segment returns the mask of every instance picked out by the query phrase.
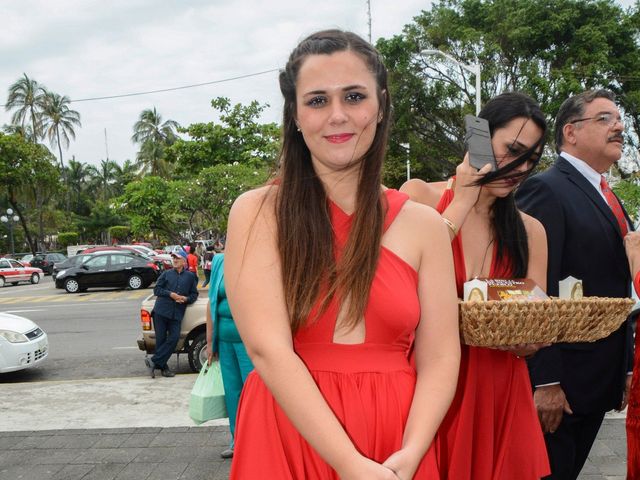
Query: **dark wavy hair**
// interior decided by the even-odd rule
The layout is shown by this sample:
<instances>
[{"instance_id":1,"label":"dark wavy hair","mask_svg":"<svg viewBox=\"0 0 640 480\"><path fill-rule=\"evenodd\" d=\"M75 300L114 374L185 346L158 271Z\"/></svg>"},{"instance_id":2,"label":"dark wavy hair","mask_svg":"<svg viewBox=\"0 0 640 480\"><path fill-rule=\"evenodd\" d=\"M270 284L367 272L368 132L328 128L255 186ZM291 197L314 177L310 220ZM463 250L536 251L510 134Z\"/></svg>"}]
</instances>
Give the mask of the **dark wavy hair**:
<instances>
[{"instance_id":1,"label":"dark wavy hair","mask_svg":"<svg viewBox=\"0 0 640 480\"><path fill-rule=\"evenodd\" d=\"M279 159L279 174L275 182L278 186L276 202L277 234L285 298L293 333L306 323L321 293L322 303L318 313L324 310L335 295L347 308L344 326L353 327L362 319L378 260L385 213L384 197L381 193L381 170L386 151L390 121L390 100L387 84L387 71L378 53L370 44L354 33L337 30L325 30L313 34L301 41L291 54L279 77L280 88L284 98L282 144ZM334 241L326 192L312 165L311 154L297 125L296 86L300 69L308 57L314 55L328 55L349 50L362 59L376 80L379 115L373 142L361 158L355 158L347 168L357 167L360 171L354 218L346 245L336 265L333 247Z\"/></svg>"},{"instance_id":2,"label":"dark wavy hair","mask_svg":"<svg viewBox=\"0 0 640 480\"><path fill-rule=\"evenodd\" d=\"M485 185L494 181L515 178L522 182L534 170L538 163L545 144L547 133L547 125L545 117L539 105L528 95L518 92L507 92L499 95L490 100L479 113L479 117L487 119L492 137L496 130L501 128L514 119L519 118L526 118L535 123L542 131L540 139L512 162L484 176L477 184ZM529 257L527 234L520 214L516 206L514 198L514 191L505 197L496 199L491 209L492 225L497 248L497 262L509 259L512 269L513 278L521 278L526 277ZM532 161L532 167L522 172L513 171L527 161Z\"/></svg>"}]
</instances>

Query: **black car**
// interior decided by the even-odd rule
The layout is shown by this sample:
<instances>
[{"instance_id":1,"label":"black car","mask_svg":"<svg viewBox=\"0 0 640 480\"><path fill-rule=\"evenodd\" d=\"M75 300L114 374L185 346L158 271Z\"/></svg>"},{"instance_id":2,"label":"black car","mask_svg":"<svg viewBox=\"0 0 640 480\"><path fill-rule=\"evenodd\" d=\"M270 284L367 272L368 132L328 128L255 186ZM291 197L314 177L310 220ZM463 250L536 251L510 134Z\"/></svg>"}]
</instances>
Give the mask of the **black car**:
<instances>
[{"instance_id":1,"label":"black car","mask_svg":"<svg viewBox=\"0 0 640 480\"><path fill-rule=\"evenodd\" d=\"M55 280L56 288L64 289L71 294L83 291L89 288L100 287L115 287L137 289L146 288L157 279L158 267L150 260L138 255L121 252L96 252L87 260L77 266L58 271Z\"/></svg>"},{"instance_id":2,"label":"black car","mask_svg":"<svg viewBox=\"0 0 640 480\"><path fill-rule=\"evenodd\" d=\"M76 267L81 265L97 254L114 253L130 253L143 259L146 261L155 263L158 267L159 271L163 271L162 265L158 265L158 262L145 255L134 252L122 252L122 250L116 250L114 249L88 253L86 254L78 254L65 259L65 261L54 264L52 274L54 280L55 280L59 271L68 269L72 267Z\"/></svg>"},{"instance_id":3,"label":"black car","mask_svg":"<svg viewBox=\"0 0 640 480\"><path fill-rule=\"evenodd\" d=\"M47 274L51 275L53 271L54 264L58 262L62 262L68 258L60 253L37 253L30 261L31 266L42 269L45 275Z\"/></svg>"},{"instance_id":4,"label":"black car","mask_svg":"<svg viewBox=\"0 0 640 480\"><path fill-rule=\"evenodd\" d=\"M72 267L76 267L79 266L94 256L90 254L79 254L67 258L63 261L54 264L52 271L52 274L54 281L59 271L68 269Z\"/></svg>"}]
</instances>

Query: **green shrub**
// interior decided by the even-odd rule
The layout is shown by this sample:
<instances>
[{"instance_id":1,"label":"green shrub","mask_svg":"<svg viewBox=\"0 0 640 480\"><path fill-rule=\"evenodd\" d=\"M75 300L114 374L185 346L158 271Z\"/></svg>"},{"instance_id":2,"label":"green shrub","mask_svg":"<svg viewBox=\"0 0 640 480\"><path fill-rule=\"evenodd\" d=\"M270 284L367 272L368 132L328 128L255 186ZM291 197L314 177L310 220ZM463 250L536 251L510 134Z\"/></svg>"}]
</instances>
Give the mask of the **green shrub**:
<instances>
[{"instance_id":1,"label":"green shrub","mask_svg":"<svg viewBox=\"0 0 640 480\"><path fill-rule=\"evenodd\" d=\"M79 236L78 232L59 232L57 238L58 244L62 247L67 247L68 245L77 244Z\"/></svg>"},{"instance_id":2,"label":"green shrub","mask_svg":"<svg viewBox=\"0 0 640 480\"><path fill-rule=\"evenodd\" d=\"M121 240L126 240L130 233L130 227L126 226L113 226L109 228L109 234L112 240L114 239Z\"/></svg>"}]
</instances>

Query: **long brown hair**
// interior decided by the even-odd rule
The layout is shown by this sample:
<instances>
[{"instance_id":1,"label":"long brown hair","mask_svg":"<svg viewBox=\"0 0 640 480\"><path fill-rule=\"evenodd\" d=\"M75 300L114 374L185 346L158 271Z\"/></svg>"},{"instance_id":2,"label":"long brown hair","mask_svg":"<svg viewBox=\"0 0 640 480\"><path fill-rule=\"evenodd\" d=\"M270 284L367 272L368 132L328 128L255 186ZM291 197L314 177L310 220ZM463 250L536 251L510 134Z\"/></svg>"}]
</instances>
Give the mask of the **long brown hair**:
<instances>
[{"instance_id":1,"label":"long brown hair","mask_svg":"<svg viewBox=\"0 0 640 480\"><path fill-rule=\"evenodd\" d=\"M305 324L321 294L322 302L318 314L324 310L335 296L347 309L343 326L352 328L362 319L377 265L384 220L385 206L381 192L381 171L386 148L390 121L390 101L387 85L387 72L377 51L368 43L354 33L337 30L327 30L315 33L303 40L293 51L279 77L280 88L284 97L283 132L276 204L277 234L286 303L293 333ZM360 172L353 221L347 242L337 264L334 255L334 240L326 192L312 165L311 154L296 124L296 85L300 68L309 55L327 55L342 51L351 51L362 59L376 79L380 118L372 144L362 158L356 160Z\"/></svg>"}]
</instances>

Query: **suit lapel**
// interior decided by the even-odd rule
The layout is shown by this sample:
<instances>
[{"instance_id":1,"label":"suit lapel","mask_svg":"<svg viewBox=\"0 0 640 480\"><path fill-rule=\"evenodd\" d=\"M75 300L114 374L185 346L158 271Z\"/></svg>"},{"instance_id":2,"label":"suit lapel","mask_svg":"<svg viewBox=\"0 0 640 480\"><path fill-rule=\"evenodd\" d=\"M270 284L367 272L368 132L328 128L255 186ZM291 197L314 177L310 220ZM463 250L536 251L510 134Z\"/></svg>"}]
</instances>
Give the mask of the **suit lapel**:
<instances>
[{"instance_id":1,"label":"suit lapel","mask_svg":"<svg viewBox=\"0 0 640 480\"><path fill-rule=\"evenodd\" d=\"M565 159L560 155L556 161L555 166L567 176L569 180L577 186L598 208L604 216L612 225L620 237L622 236L618 222L612 210L600 194L588 180ZM632 225L624 208L620 202L629 225Z\"/></svg>"}]
</instances>

